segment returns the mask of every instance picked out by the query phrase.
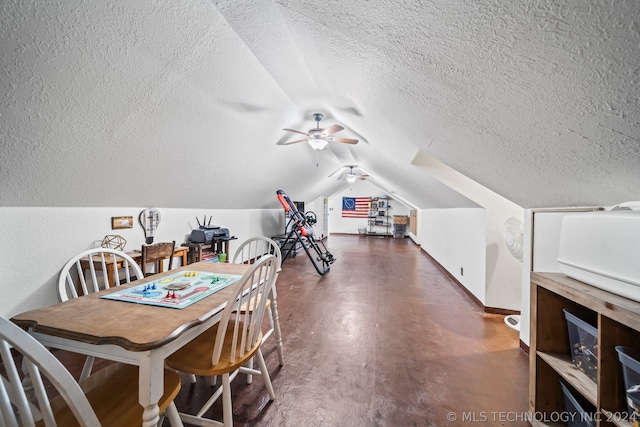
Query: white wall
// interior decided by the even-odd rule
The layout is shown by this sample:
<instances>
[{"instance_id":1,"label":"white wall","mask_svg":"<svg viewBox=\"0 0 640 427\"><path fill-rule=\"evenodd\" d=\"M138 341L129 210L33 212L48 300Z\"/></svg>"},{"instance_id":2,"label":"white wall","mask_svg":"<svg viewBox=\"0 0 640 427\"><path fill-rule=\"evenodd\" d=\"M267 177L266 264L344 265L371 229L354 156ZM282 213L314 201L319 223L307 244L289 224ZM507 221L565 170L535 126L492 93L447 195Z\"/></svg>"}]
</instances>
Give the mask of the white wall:
<instances>
[{"instance_id":1,"label":"white wall","mask_svg":"<svg viewBox=\"0 0 640 427\"><path fill-rule=\"evenodd\" d=\"M450 273L483 304L486 305L485 280L486 270L485 249L486 235L485 237L486 219L485 210L480 208L452 208L450 209L430 209L422 210L419 217L417 243L431 256Z\"/></svg>"},{"instance_id":2,"label":"white wall","mask_svg":"<svg viewBox=\"0 0 640 427\"><path fill-rule=\"evenodd\" d=\"M60 269L74 255L101 242L104 236L110 234L119 234L127 240L125 250L138 249L144 242L144 232L137 219L139 214L144 208L21 208L1 207L0 212L0 233L3 242L0 246L2 299L0 299L0 314L8 317L27 310L57 303L57 280ZM213 215L212 223L226 228L239 239L230 243L230 250L232 254L239 243L250 237L261 235L271 236L282 233L284 226L283 209L267 210L199 210L158 208L162 217L155 236L155 242L176 240L177 244L182 243L190 232L189 223L197 228L196 215L202 222L203 215ZM133 229L111 230L111 220L112 216L134 216L134 225Z\"/></svg>"}]
</instances>

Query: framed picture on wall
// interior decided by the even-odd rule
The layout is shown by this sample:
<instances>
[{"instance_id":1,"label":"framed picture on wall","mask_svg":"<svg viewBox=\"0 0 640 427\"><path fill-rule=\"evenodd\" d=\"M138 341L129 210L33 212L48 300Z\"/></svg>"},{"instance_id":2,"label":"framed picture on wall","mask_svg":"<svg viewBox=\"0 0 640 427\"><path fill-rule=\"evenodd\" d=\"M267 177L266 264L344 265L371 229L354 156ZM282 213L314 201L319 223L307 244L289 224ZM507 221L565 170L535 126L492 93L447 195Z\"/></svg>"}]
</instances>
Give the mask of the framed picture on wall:
<instances>
[{"instance_id":1,"label":"framed picture on wall","mask_svg":"<svg viewBox=\"0 0 640 427\"><path fill-rule=\"evenodd\" d=\"M123 216L119 217L112 217L111 220L111 225L112 229L121 229L132 228L133 226L133 220L131 216Z\"/></svg>"}]
</instances>

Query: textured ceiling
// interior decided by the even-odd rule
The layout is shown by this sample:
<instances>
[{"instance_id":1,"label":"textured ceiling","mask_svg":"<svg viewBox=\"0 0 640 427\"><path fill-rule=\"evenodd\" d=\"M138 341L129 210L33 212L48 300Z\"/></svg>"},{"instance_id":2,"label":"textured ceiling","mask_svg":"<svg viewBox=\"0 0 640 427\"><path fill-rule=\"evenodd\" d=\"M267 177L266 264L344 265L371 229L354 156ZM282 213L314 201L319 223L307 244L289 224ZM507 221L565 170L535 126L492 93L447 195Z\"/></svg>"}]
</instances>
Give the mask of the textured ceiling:
<instances>
[{"instance_id":1,"label":"textured ceiling","mask_svg":"<svg viewBox=\"0 0 640 427\"><path fill-rule=\"evenodd\" d=\"M606 205L640 198L640 3L633 1L508 1L458 2L378 0L329 1L271 0L118 2L79 0L41 1L9 0L0 4L1 78L0 121L0 206L151 206L197 208L277 208L276 189L285 189L294 199L309 200L334 193L349 184L330 177L341 165L358 164L371 173L373 182L385 191L398 193L420 208L474 205L411 163L419 152L434 158L523 207ZM276 143L298 138L281 128L307 130L314 127L313 112L325 113L324 126L339 123L346 129L335 136L360 139L355 147L331 143L329 151L315 152L305 143L283 146Z\"/></svg>"}]
</instances>

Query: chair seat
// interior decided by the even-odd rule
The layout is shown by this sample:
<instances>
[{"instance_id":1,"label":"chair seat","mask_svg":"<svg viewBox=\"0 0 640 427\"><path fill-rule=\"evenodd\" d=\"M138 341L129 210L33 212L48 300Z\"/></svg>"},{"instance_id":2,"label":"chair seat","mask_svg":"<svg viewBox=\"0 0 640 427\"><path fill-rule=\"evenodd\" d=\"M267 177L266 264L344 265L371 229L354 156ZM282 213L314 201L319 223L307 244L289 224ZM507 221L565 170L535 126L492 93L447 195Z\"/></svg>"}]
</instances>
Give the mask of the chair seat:
<instances>
[{"instance_id":1,"label":"chair seat","mask_svg":"<svg viewBox=\"0 0 640 427\"><path fill-rule=\"evenodd\" d=\"M232 362L231 360L231 352L235 321L231 320L227 328L220 360L215 366L212 363L211 357L218 329L218 325L213 326L166 359L166 365L173 369L190 374L205 376L213 376L233 372L245 364L252 358L260 347L261 340L242 357L238 358ZM241 347L238 341L236 348Z\"/></svg>"},{"instance_id":2,"label":"chair seat","mask_svg":"<svg viewBox=\"0 0 640 427\"><path fill-rule=\"evenodd\" d=\"M239 311L244 312L246 312L254 310L257 303L256 301L253 301L249 304L243 304L239 309ZM265 310L269 310L271 306L271 302L268 298L265 304Z\"/></svg>"},{"instance_id":3,"label":"chair seat","mask_svg":"<svg viewBox=\"0 0 640 427\"><path fill-rule=\"evenodd\" d=\"M116 427L140 425L144 409L138 403L138 366L117 363L107 366L79 383L100 422L101 426L112 426ZM160 413L164 412L180 390L181 382L179 374L165 368L165 375L164 391L159 403ZM78 422L64 400L59 395L50 401L58 426L77 426Z\"/></svg>"}]
</instances>

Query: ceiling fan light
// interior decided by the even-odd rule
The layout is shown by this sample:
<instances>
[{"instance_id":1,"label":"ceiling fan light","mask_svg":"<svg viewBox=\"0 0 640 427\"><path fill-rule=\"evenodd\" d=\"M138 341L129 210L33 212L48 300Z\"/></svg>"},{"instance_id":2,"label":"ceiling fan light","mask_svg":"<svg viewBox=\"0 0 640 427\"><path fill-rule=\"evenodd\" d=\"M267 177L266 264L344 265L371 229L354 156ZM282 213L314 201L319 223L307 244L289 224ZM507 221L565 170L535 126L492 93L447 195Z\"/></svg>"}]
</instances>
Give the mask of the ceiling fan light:
<instances>
[{"instance_id":1,"label":"ceiling fan light","mask_svg":"<svg viewBox=\"0 0 640 427\"><path fill-rule=\"evenodd\" d=\"M355 182L357 178L356 174L352 173L348 173L346 176L346 181L350 183L354 183Z\"/></svg>"},{"instance_id":2,"label":"ceiling fan light","mask_svg":"<svg viewBox=\"0 0 640 427\"><path fill-rule=\"evenodd\" d=\"M313 138L308 141L311 146L314 150L322 150L327 146L328 142L327 140L319 138Z\"/></svg>"}]
</instances>

